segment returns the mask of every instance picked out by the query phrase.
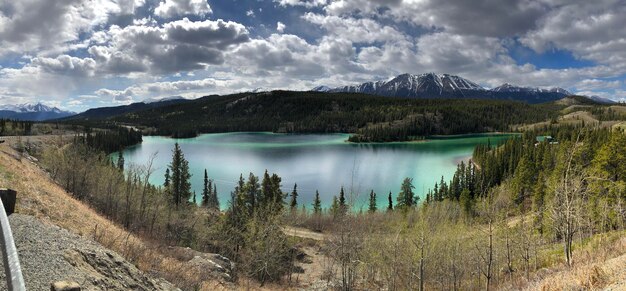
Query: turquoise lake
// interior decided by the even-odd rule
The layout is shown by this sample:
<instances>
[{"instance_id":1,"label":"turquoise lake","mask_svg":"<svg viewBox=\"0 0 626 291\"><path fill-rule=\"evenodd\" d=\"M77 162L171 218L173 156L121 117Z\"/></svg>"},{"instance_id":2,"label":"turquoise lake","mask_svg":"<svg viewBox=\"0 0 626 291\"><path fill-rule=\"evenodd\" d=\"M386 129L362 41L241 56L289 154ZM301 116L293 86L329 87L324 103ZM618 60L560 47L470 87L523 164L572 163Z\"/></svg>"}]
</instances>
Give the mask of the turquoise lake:
<instances>
[{"instance_id":1,"label":"turquoise lake","mask_svg":"<svg viewBox=\"0 0 626 291\"><path fill-rule=\"evenodd\" d=\"M323 205L328 207L334 195L338 195L341 185L351 196L355 210L367 209L367 199L372 189L377 193L379 207L386 207L387 196L390 191L396 196L405 177L413 178L416 193L422 196L443 176L446 181L452 177L458 163L469 158L477 144L497 144L514 135L508 134L487 134L434 138L421 142L355 144L346 142L349 134L279 134L258 132L207 134L189 139L176 139L148 136L144 138L142 143L124 150L124 157L127 164L145 165L155 152L154 166L156 171L151 178L151 183L159 186L163 183L165 170L171 159L171 152L175 143L179 143L190 165L192 176L192 188L196 191L198 202L202 191L204 168L208 171L209 178L216 181L221 207L226 208L232 192L241 173L246 178L250 172L261 177L266 169L271 173L277 173L282 179L283 192L291 192L294 183L298 183L299 203L310 207L316 190L319 190Z\"/></svg>"}]
</instances>

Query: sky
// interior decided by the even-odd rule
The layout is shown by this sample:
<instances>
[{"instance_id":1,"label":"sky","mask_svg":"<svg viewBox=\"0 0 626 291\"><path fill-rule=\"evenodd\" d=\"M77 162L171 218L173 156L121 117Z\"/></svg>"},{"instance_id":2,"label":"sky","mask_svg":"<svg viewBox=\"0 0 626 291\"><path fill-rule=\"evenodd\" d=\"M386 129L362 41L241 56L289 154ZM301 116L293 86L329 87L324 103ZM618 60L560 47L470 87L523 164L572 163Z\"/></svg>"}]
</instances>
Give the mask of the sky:
<instances>
[{"instance_id":1,"label":"sky","mask_svg":"<svg viewBox=\"0 0 626 291\"><path fill-rule=\"evenodd\" d=\"M335 86L385 79L404 73L447 73L461 76L487 87L494 87L506 82L523 86L561 87L578 94L598 96L626 101L626 0L242 0L0 0L0 104L41 103L79 112L94 107L122 105L153 98L176 96L195 98L207 95L274 89L306 90L320 85Z\"/></svg>"}]
</instances>

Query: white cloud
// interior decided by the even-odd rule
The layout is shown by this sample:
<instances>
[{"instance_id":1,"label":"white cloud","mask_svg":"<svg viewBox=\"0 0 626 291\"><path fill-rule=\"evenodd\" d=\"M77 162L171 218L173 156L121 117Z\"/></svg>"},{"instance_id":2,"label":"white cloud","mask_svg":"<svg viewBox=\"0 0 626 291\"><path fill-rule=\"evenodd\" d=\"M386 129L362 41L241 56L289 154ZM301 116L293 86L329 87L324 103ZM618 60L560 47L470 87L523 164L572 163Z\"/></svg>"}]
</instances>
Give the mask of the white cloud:
<instances>
[{"instance_id":1,"label":"white cloud","mask_svg":"<svg viewBox=\"0 0 626 291\"><path fill-rule=\"evenodd\" d=\"M132 25L122 28L115 26L108 30L108 34L111 40L107 45L93 46L89 48L89 52L99 64L99 69L103 72L109 74L126 74L136 72L142 73L147 72L158 74L164 74L203 69L208 65L222 64L224 60L223 55L230 47L249 40L248 32L244 26L235 22L219 20L215 21L207 20L194 22L186 18L167 23L159 27L155 26Z\"/></svg>"},{"instance_id":2,"label":"white cloud","mask_svg":"<svg viewBox=\"0 0 626 291\"><path fill-rule=\"evenodd\" d=\"M172 18L178 16L191 15L204 16L212 13L212 9L207 2L207 0L164 0L155 8L154 12L156 16L163 18Z\"/></svg>"},{"instance_id":3,"label":"white cloud","mask_svg":"<svg viewBox=\"0 0 626 291\"><path fill-rule=\"evenodd\" d=\"M326 5L329 1L330 0L275 0L273 1L279 3L279 5L284 7L291 6L302 6L308 8L318 7Z\"/></svg>"},{"instance_id":4,"label":"white cloud","mask_svg":"<svg viewBox=\"0 0 626 291\"><path fill-rule=\"evenodd\" d=\"M348 40L354 43L365 43L382 42L403 40L408 37L403 33L390 26L381 25L379 22L371 19L358 19L350 17L327 16L311 13L307 13L302 17L309 22L318 25L326 30L332 36Z\"/></svg>"},{"instance_id":5,"label":"white cloud","mask_svg":"<svg viewBox=\"0 0 626 291\"><path fill-rule=\"evenodd\" d=\"M75 50L85 48L89 45L83 36L95 33L112 19L122 15L133 15L135 9L144 5L146 0L58 0L52 1L30 0L21 0L17 1L0 1L0 57L9 54L22 54L26 52L31 52L53 56Z\"/></svg>"},{"instance_id":6,"label":"white cloud","mask_svg":"<svg viewBox=\"0 0 626 291\"><path fill-rule=\"evenodd\" d=\"M437 28L444 29L448 32L486 36L510 36L522 33L534 27L535 21L543 16L548 10L547 4L536 1L504 0L500 1L484 0L466 1L448 0L338 0L332 2L324 8L329 15L345 15L356 14L368 17L376 16L395 21L402 21L427 28Z\"/></svg>"},{"instance_id":7,"label":"white cloud","mask_svg":"<svg viewBox=\"0 0 626 291\"><path fill-rule=\"evenodd\" d=\"M552 48L556 48L573 52L576 57L614 66L620 66L626 70L626 19L626 5L621 1L595 1L582 4L580 3L565 6L555 10L541 20L539 27L526 33L520 41L540 53Z\"/></svg>"},{"instance_id":8,"label":"white cloud","mask_svg":"<svg viewBox=\"0 0 626 291\"><path fill-rule=\"evenodd\" d=\"M277 26L276 30L281 33L283 33L286 27L286 25L281 22L277 22Z\"/></svg>"}]
</instances>

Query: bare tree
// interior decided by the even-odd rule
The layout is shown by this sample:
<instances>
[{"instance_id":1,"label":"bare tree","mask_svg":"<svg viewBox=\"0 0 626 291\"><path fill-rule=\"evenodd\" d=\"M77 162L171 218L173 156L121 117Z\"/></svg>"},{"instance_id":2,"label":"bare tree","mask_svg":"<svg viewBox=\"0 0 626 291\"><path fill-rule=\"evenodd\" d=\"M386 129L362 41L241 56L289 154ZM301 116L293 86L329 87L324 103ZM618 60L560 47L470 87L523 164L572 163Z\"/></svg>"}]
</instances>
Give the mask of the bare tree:
<instances>
[{"instance_id":1,"label":"bare tree","mask_svg":"<svg viewBox=\"0 0 626 291\"><path fill-rule=\"evenodd\" d=\"M572 150L566 153L566 164L563 172L553 186L554 198L550 210L551 217L556 233L561 236L563 243L565 259L568 266L571 266L573 249L572 246L575 233L580 229L580 217L586 191L585 177L582 169L574 165L573 161L580 144L577 138Z\"/></svg>"}]
</instances>

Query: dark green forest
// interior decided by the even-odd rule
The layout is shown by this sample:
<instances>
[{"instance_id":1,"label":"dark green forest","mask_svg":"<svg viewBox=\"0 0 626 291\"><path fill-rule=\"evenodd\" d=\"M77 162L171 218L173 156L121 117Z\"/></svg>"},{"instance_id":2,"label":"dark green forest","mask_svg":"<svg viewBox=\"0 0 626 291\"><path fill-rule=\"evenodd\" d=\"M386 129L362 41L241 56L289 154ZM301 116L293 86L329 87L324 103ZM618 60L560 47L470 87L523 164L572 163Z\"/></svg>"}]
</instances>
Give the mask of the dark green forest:
<instances>
[{"instance_id":1,"label":"dark green forest","mask_svg":"<svg viewBox=\"0 0 626 291\"><path fill-rule=\"evenodd\" d=\"M380 97L362 94L275 91L262 93L245 93L223 96L208 96L192 101L101 118L78 117L65 122L101 127L122 124L139 126L145 129L145 133L177 137L193 137L200 133L232 132L243 131L265 131L291 133L352 133L356 134L349 140L356 142L369 142L402 141L420 139L426 136L501 131L509 131L511 125L548 120L556 117L561 106L552 104L532 105L519 102L496 100L438 99L409 99Z\"/></svg>"}]
</instances>

